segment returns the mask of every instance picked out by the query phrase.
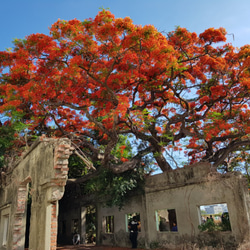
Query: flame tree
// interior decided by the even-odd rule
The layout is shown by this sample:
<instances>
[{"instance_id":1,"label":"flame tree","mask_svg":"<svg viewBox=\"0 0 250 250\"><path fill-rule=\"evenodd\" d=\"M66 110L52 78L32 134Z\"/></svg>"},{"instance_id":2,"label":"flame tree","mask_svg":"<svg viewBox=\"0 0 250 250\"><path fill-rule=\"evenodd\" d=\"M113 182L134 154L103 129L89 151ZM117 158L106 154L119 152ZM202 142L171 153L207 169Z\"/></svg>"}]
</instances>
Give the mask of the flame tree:
<instances>
[{"instance_id":1,"label":"flame tree","mask_svg":"<svg viewBox=\"0 0 250 250\"><path fill-rule=\"evenodd\" d=\"M95 18L81 21L75 19L69 21L59 20L51 26L49 35L41 34L32 34L22 39L15 40L12 50L0 51L0 112L10 123L18 115L19 121L28 125L27 136L34 134L70 138L90 165L98 162L101 167L119 173L139 166L147 155L151 154L155 161L163 172L173 169L167 157L170 151L182 151L190 164L201 161L209 161L215 169L226 163L230 154L241 153L241 149L250 145L249 107L250 87L250 45L246 45L238 49L227 43L225 29L209 28L199 35L180 27L164 36L152 25L141 26L135 25L129 17L115 18L111 12L104 10L99 12ZM133 146L133 155L123 154L127 144L119 145L120 136L129 136ZM111 153L115 149L119 151L119 158Z\"/></svg>"}]
</instances>

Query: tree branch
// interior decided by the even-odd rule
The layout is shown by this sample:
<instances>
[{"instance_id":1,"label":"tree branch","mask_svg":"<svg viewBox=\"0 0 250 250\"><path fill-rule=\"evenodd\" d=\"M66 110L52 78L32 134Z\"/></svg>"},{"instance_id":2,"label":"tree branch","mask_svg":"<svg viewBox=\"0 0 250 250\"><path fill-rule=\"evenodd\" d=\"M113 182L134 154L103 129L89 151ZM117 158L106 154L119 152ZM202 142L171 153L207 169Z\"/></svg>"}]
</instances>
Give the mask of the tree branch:
<instances>
[{"instance_id":1,"label":"tree branch","mask_svg":"<svg viewBox=\"0 0 250 250\"><path fill-rule=\"evenodd\" d=\"M244 140L240 141L234 141L232 142L226 147L217 151L209 160L209 162L214 162L213 165L214 168L216 168L221 164L222 164L224 160L225 160L229 153L230 153L238 149L239 147L247 145L250 145L250 140Z\"/></svg>"}]
</instances>

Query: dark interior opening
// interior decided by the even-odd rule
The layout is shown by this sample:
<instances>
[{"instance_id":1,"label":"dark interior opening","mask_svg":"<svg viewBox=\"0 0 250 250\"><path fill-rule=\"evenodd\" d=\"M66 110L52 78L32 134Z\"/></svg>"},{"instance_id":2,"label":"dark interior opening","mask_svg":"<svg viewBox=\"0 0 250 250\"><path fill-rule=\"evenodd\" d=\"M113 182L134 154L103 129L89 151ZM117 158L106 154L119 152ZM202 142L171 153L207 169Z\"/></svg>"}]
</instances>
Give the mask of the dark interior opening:
<instances>
[{"instance_id":1,"label":"dark interior opening","mask_svg":"<svg viewBox=\"0 0 250 250\"><path fill-rule=\"evenodd\" d=\"M31 210L32 198L30 192L31 187L31 183L29 183L29 188L27 200L26 217L26 221L25 238L25 248L29 248L29 240L30 226Z\"/></svg>"}]
</instances>

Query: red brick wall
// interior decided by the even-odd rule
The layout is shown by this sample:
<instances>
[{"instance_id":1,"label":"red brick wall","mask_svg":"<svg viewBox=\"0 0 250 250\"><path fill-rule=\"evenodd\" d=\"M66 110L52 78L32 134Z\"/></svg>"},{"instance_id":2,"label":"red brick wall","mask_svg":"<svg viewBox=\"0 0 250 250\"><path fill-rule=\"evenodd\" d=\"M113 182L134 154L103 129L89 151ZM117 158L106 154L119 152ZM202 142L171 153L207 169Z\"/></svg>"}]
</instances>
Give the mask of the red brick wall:
<instances>
[{"instance_id":1,"label":"red brick wall","mask_svg":"<svg viewBox=\"0 0 250 250\"><path fill-rule=\"evenodd\" d=\"M51 231L50 246L50 250L56 250L57 242L57 205L58 203L56 202L52 204L51 217Z\"/></svg>"},{"instance_id":2,"label":"red brick wall","mask_svg":"<svg viewBox=\"0 0 250 250\"><path fill-rule=\"evenodd\" d=\"M31 180L31 178L29 176L26 180L19 185L17 197L17 207L16 212L14 216L14 222L13 227L14 225L13 234L13 250L18 249L23 244L22 239L23 241L23 235L24 231L23 228L25 223L24 218L26 206L27 196L27 182L28 184Z\"/></svg>"},{"instance_id":3,"label":"red brick wall","mask_svg":"<svg viewBox=\"0 0 250 250\"><path fill-rule=\"evenodd\" d=\"M56 170L55 175L55 179L53 179L53 183L57 185L58 186L64 187L66 184L68 172L68 159L71 154L73 148L68 144L60 144L55 148L54 159L54 167ZM53 194L53 199L57 200L56 201L52 203L51 218L51 231L50 246L50 250L56 250L57 242L57 229L58 225L57 210L58 203L57 201L61 199L60 192L55 191Z\"/></svg>"}]
</instances>

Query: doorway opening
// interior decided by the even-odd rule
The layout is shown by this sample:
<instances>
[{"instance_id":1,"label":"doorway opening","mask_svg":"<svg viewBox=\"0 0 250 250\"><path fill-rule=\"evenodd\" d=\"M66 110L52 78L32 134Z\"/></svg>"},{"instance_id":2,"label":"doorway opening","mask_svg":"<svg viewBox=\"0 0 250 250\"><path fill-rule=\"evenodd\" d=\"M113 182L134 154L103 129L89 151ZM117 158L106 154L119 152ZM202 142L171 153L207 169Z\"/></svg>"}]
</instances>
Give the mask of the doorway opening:
<instances>
[{"instance_id":1,"label":"doorway opening","mask_svg":"<svg viewBox=\"0 0 250 250\"><path fill-rule=\"evenodd\" d=\"M28 185L28 193L26 203L26 221L25 238L25 249L28 249L29 247L29 240L30 226L31 210L32 198L30 190L31 192L31 182L29 182Z\"/></svg>"},{"instance_id":2,"label":"doorway opening","mask_svg":"<svg viewBox=\"0 0 250 250\"><path fill-rule=\"evenodd\" d=\"M91 205L89 206L87 206L86 217L86 232L85 243L89 243L96 244L96 224L97 226L96 207Z\"/></svg>"}]
</instances>

